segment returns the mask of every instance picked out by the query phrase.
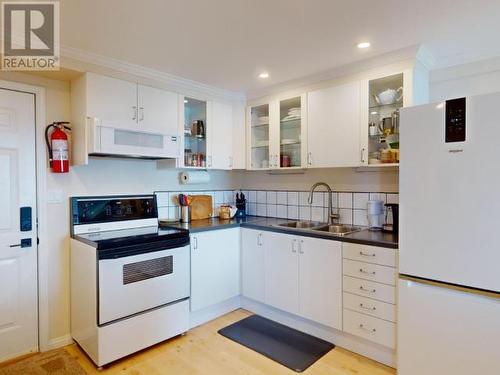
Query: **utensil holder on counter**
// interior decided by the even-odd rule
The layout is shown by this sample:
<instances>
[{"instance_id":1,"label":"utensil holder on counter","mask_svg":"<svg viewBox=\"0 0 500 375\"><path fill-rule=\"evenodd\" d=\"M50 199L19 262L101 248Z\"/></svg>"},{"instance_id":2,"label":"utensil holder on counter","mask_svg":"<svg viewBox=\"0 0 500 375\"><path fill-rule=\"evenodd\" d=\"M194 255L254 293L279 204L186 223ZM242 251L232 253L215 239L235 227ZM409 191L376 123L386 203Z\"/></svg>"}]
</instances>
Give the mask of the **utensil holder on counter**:
<instances>
[{"instance_id":1,"label":"utensil holder on counter","mask_svg":"<svg viewBox=\"0 0 500 375\"><path fill-rule=\"evenodd\" d=\"M180 206L180 221L183 223L187 223L191 222L191 211L190 206Z\"/></svg>"}]
</instances>

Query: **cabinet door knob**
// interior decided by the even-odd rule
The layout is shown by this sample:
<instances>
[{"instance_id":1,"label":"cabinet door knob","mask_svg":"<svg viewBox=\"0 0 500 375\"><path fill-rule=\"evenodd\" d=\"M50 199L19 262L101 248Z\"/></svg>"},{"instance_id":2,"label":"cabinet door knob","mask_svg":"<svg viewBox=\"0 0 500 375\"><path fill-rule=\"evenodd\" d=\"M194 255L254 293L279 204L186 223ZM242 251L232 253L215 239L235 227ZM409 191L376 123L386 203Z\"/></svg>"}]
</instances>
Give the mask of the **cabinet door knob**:
<instances>
[{"instance_id":1,"label":"cabinet door knob","mask_svg":"<svg viewBox=\"0 0 500 375\"><path fill-rule=\"evenodd\" d=\"M296 253L297 251L295 247L295 245L297 242L296 238L295 240L294 238L292 241L292 253Z\"/></svg>"},{"instance_id":2,"label":"cabinet door knob","mask_svg":"<svg viewBox=\"0 0 500 375\"><path fill-rule=\"evenodd\" d=\"M307 163L309 166L312 165L312 152L308 152L307 161Z\"/></svg>"},{"instance_id":3,"label":"cabinet door knob","mask_svg":"<svg viewBox=\"0 0 500 375\"><path fill-rule=\"evenodd\" d=\"M143 121L144 119L144 107L139 107L139 121Z\"/></svg>"},{"instance_id":4,"label":"cabinet door knob","mask_svg":"<svg viewBox=\"0 0 500 375\"><path fill-rule=\"evenodd\" d=\"M197 250L198 248L198 242L197 237L192 237L193 241L193 250Z\"/></svg>"},{"instance_id":5,"label":"cabinet door knob","mask_svg":"<svg viewBox=\"0 0 500 375\"><path fill-rule=\"evenodd\" d=\"M133 111L132 116L132 120L135 121L137 120L137 106L134 106L132 107Z\"/></svg>"},{"instance_id":6,"label":"cabinet door knob","mask_svg":"<svg viewBox=\"0 0 500 375\"><path fill-rule=\"evenodd\" d=\"M364 164L365 162L364 156L365 152L365 148L362 148L361 151L361 163Z\"/></svg>"}]
</instances>

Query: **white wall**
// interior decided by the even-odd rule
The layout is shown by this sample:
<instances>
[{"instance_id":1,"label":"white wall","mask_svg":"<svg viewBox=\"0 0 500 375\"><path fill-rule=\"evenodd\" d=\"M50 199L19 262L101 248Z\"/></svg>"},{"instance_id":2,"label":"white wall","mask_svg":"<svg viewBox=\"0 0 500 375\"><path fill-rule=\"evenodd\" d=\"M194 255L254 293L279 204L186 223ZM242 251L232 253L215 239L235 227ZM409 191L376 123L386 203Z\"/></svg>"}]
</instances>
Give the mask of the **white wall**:
<instances>
[{"instance_id":1,"label":"white wall","mask_svg":"<svg viewBox=\"0 0 500 375\"><path fill-rule=\"evenodd\" d=\"M295 190L309 190L314 183L320 181L328 183L334 191L373 192L398 192L398 178L399 174L397 170L386 170L382 172L368 171L365 169L343 168L330 169L314 169L308 170L302 173L292 174L272 174L262 171L242 172L241 183L242 187L246 189Z\"/></svg>"},{"instance_id":2,"label":"white wall","mask_svg":"<svg viewBox=\"0 0 500 375\"><path fill-rule=\"evenodd\" d=\"M436 102L452 98L491 93L500 91L500 58L496 58L435 70L430 73L430 98L431 102Z\"/></svg>"},{"instance_id":3,"label":"white wall","mask_svg":"<svg viewBox=\"0 0 500 375\"><path fill-rule=\"evenodd\" d=\"M69 334L69 197L77 195L122 194L151 193L156 190L179 189L178 170L159 168L156 161L124 159L91 159L88 166L71 167L69 174L47 174L47 181L38 181L39 184L46 184L47 189L58 202L47 204L49 260L48 280L49 296L49 338L54 341ZM29 74L0 72L0 79L20 82L46 88L46 122L40 126L56 121L68 120L70 116L70 87L69 82L53 80ZM239 187L239 175L234 173L214 170L211 174L211 183L204 185L196 185L196 189L231 189ZM46 158L45 154L36 157ZM44 142L39 138L36 142Z\"/></svg>"}]
</instances>

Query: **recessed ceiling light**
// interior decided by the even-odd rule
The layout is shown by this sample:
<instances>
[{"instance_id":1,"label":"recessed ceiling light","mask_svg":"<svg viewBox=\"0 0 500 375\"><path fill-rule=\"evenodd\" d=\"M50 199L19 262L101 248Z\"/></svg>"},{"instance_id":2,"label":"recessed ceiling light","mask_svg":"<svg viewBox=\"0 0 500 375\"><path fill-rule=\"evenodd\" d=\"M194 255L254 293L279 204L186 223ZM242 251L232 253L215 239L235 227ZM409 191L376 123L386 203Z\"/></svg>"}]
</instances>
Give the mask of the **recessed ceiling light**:
<instances>
[{"instance_id":1,"label":"recessed ceiling light","mask_svg":"<svg viewBox=\"0 0 500 375\"><path fill-rule=\"evenodd\" d=\"M377 111L373 111L369 114L373 115L377 115L379 113Z\"/></svg>"},{"instance_id":2,"label":"recessed ceiling light","mask_svg":"<svg viewBox=\"0 0 500 375\"><path fill-rule=\"evenodd\" d=\"M371 44L368 42L360 42L362 43L358 43L357 46L360 49L365 49L369 47L370 47Z\"/></svg>"},{"instance_id":3,"label":"recessed ceiling light","mask_svg":"<svg viewBox=\"0 0 500 375\"><path fill-rule=\"evenodd\" d=\"M184 103L188 103L188 100L186 99L184 99Z\"/></svg>"},{"instance_id":4,"label":"recessed ceiling light","mask_svg":"<svg viewBox=\"0 0 500 375\"><path fill-rule=\"evenodd\" d=\"M269 73L267 72L263 72L259 74L259 78L264 79L269 78Z\"/></svg>"}]
</instances>

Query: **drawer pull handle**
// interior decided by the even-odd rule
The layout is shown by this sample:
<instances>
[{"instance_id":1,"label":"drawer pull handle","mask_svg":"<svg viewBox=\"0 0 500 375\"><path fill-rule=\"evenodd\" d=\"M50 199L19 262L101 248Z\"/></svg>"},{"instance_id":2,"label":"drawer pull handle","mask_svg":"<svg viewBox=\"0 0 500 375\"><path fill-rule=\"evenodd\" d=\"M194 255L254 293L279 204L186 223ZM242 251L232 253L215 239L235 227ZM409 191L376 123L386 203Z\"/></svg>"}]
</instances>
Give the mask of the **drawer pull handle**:
<instances>
[{"instance_id":1,"label":"drawer pull handle","mask_svg":"<svg viewBox=\"0 0 500 375\"><path fill-rule=\"evenodd\" d=\"M366 253L362 251L361 251L358 253L362 256L369 257L374 257L377 255L374 253Z\"/></svg>"},{"instance_id":2,"label":"drawer pull handle","mask_svg":"<svg viewBox=\"0 0 500 375\"><path fill-rule=\"evenodd\" d=\"M359 289L364 292L371 293L375 293L376 291L376 289L370 289L372 290L367 289L362 286L360 286Z\"/></svg>"},{"instance_id":3,"label":"drawer pull handle","mask_svg":"<svg viewBox=\"0 0 500 375\"><path fill-rule=\"evenodd\" d=\"M376 310L376 307L368 307L363 305L363 303L361 303L359 304L360 308L367 310L374 311Z\"/></svg>"},{"instance_id":4,"label":"drawer pull handle","mask_svg":"<svg viewBox=\"0 0 500 375\"><path fill-rule=\"evenodd\" d=\"M364 327L364 325L362 324L360 324L359 327L364 330L367 331L374 333L376 332L376 329L375 328L371 329Z\"/></svg>"},{"instance_id":5,"label":"drawer pull handle","mask_svg":"<svg viewBox=\"0 0 500 375\"><path fill-rule=\"evenodd\" d=\"M365 271L365 270L361 268L360 267L359 272L364 274L375 275L376 273L375 271L369 272L370 271Z\"/></svg>"}]
</instances>

